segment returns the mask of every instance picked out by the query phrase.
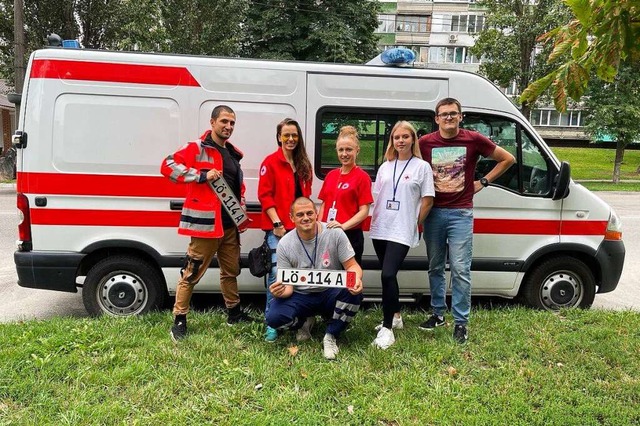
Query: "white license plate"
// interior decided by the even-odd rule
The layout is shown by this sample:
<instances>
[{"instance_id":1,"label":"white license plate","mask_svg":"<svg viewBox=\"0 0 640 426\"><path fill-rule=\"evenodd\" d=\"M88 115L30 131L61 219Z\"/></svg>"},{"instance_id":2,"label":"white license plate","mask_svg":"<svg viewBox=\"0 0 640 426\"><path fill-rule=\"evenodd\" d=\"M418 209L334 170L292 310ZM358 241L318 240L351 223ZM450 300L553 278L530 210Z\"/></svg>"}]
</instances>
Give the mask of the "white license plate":
<instances>
[{"instance_id":1,"label":"white license plate","mask_svg":"<svg viewBox=\"0 0 640 426\"><path fill-rule=\"evenodd\" d=\"M354 271L334 270L297 269L296 269L278 268L278 281L285 285L326 287L343 288L354 288L356 281L356 274Z\"/></svg>"},{"instance_id":2,"label":"white license plate","mask_svg":"<svg viewBox=\"0 0 640 426\"><path fill-rule=\"evenodd\" d=\"M238 227L248 220L248 217L244 209L233 193L225 179L222 176L213 181L208 181L208 183L221 202L222 205L233 220L237 227Z\"/></svg>"}]
</instances>

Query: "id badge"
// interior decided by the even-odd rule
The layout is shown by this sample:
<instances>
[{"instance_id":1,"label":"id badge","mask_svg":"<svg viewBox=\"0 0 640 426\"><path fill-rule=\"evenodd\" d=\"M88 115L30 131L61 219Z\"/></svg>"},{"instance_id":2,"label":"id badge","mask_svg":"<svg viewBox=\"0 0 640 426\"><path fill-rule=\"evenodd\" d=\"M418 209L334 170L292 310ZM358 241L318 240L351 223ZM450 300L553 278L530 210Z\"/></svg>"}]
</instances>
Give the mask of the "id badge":
<instances>
[{"instance_id":1,"label":"id badge","mask_svg":"<svg viewBox=\"0 0 640 426\"><path fill-rule=\"evenodd\" d=\"M335 220L336 220L337 214L337 209L332 207L333 208L329 208L328 212L327 221L328 222Z\"/></svg>"},{"instance_id":2,"label":"id badge","mask_svg":"<svg viewBox=\"0 0 640 426\"><path fill-rule=\"evenodd\" d=\"M400 205L399 201L391 200L387 200L386 204L386 208L387 210L391 210L398 211L400 206Z\"/></svg>"}]
</instances>

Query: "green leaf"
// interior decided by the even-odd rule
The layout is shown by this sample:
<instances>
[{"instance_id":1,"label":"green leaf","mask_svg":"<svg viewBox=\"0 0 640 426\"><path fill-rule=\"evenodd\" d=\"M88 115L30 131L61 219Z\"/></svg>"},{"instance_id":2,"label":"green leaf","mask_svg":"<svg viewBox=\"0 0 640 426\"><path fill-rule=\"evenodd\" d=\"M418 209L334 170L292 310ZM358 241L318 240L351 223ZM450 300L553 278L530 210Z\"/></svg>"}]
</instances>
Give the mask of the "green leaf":
<instances>
[{"instance_id":1,"label":"green leaf","mask_svg":"<svg viewBox=\"0 0 640 426\"><path fill-rule=\"evenodd\" d=\"M533 103L541 94L547 90L556 77L559 71L555 70L543 77L533 82L525 89L520 97L520 102L526 102Z\"/></svg>"},{"instance_id":2,"label":"green leaf","mask_svg":"<svg viewBox=\"0 0 640 426\"><path fill-rule=\"evenodd\" d=\"M556 109L561 112L567 111L566 110L567 96L566 91L566 87L565 83L566 73L565 75L561 75L552 83L553 89L553 93L554 105Z\"/></svg>"}]
</instances>

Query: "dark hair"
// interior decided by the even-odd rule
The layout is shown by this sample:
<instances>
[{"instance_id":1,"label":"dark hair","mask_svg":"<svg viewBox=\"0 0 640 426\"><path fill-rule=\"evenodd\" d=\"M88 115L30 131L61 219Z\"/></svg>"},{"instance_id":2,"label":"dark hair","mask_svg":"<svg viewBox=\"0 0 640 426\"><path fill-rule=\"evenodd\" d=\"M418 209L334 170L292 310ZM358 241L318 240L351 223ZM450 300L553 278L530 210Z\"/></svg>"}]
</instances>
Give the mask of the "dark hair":
<instances>
[{"instance_id":1,"label":"dark hair","mask_svg":"<svg viewBox=\"0 0 640 426\"><path fill-rule=\"evenodd\" d=\"M218 105L212 110L211 117L213 119L217 119L219 116L223 111L229 113L236 115L235 114L234 110L230 107L226 105Z\"/></svg>"},{"instance_id":2,"label":"dark hair","mask_svg":"<svg viewBox=\"0 0 640 426\"><path fill-rule=\"evenodd\" d=\"M299 136L298 143L293 152L293 158L294 166L298 175L303 181L308 182L312 181L312 167L307 155L301 128L298 122L291 118L286 118L277 125L276 141L280 147L281 145L279 138L282 128L287 125L294 125L296 128Z\"/></svg>"},{"instance_id":3,"label":"dark hair","mask_svg":"<svg viewBox=\"0 0 640 426\"><path fill-rule=\"evenodd\" d=\"M448 97L449 98L444 98L440 100L437 104L435 108L435 110L436 116L439 112L439 110L441 106L454 104L458 107L458 112L461 113L462 111L461 105L459 101L458 100L454 98Z\"/></svg>"}]
</instances>

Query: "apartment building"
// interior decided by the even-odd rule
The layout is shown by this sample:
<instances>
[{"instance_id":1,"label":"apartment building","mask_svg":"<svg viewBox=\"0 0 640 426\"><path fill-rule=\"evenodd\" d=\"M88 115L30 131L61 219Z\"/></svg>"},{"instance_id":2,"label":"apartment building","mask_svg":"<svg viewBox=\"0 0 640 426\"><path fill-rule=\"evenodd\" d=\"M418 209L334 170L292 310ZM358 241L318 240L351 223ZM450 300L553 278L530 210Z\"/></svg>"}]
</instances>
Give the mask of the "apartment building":
<instances>
[{"instance_id":1,"label":"apartment building","mask_svg":"<svg viewBox=\"0 0 640 426\"><path fill-rule=\"evenodd\" d=\"M474 45L476 35L486 26L483 8L477 4L475 0L378 0L382 10L379 16L379 25L377 32L380 38L379 45L382 50L393 47L410 47L416 54L416 67L460 69L477 73L482 59L472 54L469 49ZM547 142L568 143L589 140L582 128L583 124L582 112L578 109L570 110L565 113L560 113L550 106L536 109L531 112L530 121ZM503 89L508 96L516 96L515 85Z\"/></svg>"}]
</instances>

